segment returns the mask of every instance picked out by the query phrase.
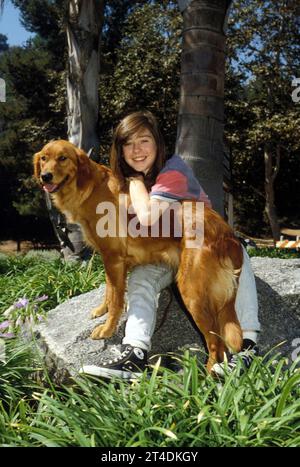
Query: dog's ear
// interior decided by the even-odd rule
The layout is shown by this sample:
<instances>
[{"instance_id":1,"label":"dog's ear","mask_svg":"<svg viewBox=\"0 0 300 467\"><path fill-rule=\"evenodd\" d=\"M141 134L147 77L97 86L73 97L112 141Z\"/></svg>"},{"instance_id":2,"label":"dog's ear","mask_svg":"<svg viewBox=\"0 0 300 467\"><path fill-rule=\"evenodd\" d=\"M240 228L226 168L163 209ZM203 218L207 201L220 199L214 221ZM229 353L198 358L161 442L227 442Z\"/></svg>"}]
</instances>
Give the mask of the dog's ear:
<instances>
[{"instance_id":1,"label":"dog's ear","mask_svg":"<svg viewBox=\"0 0 300 467\"><path fill-rule=\"evenodd\" d=\"M41 153L39 152L37 153L35 153L33 157L34 172L34 176L38 181L40 178L41 169L40 166L40 159Z\"/></svg>"},{"instance_id":2,"label":"dog's ear","mask_svg":"<svg viewBox=\"0 0 300 467\"><path fill-rule=\"evenodd\" d=\"M77 183L78 188L83 188L85 185L90 176L91 172L90 161L87 155L82 149L76 148L77 162L78 166Z\"/></svg>"}]
</instances>

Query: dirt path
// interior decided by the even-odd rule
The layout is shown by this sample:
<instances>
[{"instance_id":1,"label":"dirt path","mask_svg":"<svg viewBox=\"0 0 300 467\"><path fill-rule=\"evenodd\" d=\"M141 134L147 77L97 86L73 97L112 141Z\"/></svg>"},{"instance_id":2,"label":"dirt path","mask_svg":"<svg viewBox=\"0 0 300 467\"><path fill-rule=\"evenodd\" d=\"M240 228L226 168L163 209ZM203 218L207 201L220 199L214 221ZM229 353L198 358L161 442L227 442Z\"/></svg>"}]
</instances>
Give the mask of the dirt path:
<instances>
[{"instance_id":1,"label":"dirt path","mask_svg":"<svg viewBox=\"0 0 300 467\"><path fill-rule=\"evenodd\" d=\"M20 242L19 249L18 251L18 244L16 241L10 240L6 240L8 241L0 241L0 252L8 254L12 254L18 252L26 252L34 248L34 246L32 242L28 241L24 241Z\"/></svg>"}]
</instances>

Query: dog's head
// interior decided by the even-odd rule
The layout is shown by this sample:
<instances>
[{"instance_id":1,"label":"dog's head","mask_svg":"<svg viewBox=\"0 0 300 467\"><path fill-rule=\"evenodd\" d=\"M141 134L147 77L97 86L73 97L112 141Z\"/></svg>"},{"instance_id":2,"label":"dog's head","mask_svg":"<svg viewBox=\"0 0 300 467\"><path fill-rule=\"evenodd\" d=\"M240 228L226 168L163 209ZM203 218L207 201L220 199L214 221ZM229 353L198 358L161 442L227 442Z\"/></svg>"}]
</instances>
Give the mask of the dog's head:
<instances>
[{"instance_id":1,"label":"dog's head","mask_svg":"<svg viewBox=\"0 0 300 467\"><path fill-rule=\"evenodd\" d=\"M83 187L86 179L90 173L90 162L88 157L84 151L78 148L68 141L62 140L55 140L45 145L42 150L34 155L34 174L36 178L42 185L44 190L50 193L55 193L60 191L65 186L70 183L76 178L78 188Z\"/></svg>"}]
</instances>

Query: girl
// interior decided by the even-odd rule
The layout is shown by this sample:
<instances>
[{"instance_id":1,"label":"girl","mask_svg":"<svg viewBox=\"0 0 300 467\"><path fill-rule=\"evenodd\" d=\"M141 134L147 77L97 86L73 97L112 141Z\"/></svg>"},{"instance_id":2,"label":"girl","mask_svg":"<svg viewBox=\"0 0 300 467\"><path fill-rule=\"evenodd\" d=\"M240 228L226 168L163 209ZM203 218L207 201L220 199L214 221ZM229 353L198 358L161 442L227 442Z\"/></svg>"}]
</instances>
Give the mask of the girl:
<instances>
[{"instance_id":1,"label":"girl","mask_svg":"<svg viewBox=\"0 0 300 467\"><path fill-rule=\"evenodd\" d=\"M131 114L124 118L116 128L111 149L110 162L112 170L120 182L121 188L125 190L129 182L129 190L133 207L141 225L149 226L156 221L150 216L152 203L158 200L170 202L192 199L202 201L207 205L212 205L190 168L177 154L166 161L165 146L156 119L152 113L140 111ZM128 283L128 315L122 349L118 357L99 366L84 366L82 372L110 378L115 376L128 379L138 376L147 365L147 353L151 345L151 338L154 331L159 294L161 290L171 284L174 278L172 270L168 266L151 264L135 267L131 272ZM248 255L244 249L244 261L240 277L235 306L243 333L243 347L239 355L243 361L244 367L248 368L258 350L256 345L257 333L260 329L255 281ZM225 370L232 371L237 365L237 355L230 355L228 363L214 364L213 371L222 376Z\"/></svg>"}]
</instances>

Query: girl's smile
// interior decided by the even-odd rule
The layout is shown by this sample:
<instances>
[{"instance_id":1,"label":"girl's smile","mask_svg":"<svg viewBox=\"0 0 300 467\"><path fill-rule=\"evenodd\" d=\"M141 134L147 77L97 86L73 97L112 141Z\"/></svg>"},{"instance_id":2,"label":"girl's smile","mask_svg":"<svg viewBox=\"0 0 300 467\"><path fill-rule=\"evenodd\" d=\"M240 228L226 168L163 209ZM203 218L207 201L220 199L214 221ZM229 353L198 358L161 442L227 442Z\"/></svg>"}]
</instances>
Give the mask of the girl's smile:
<instances>
[{"instance_id":1,"label":"girl's smile","mask_svg":"<svg viewBox=\"0 0 300 467\"><path fill-rule=\"evenodd\" d=\"M128 165L137 171L142 172L146 175L152 167L155 161L157 154L157 147L156 143L152 134L148 129L142 129L138 132L133 134L126 142L122 147L123 151L123 156Z\"/></svg>"}]
</instances>

